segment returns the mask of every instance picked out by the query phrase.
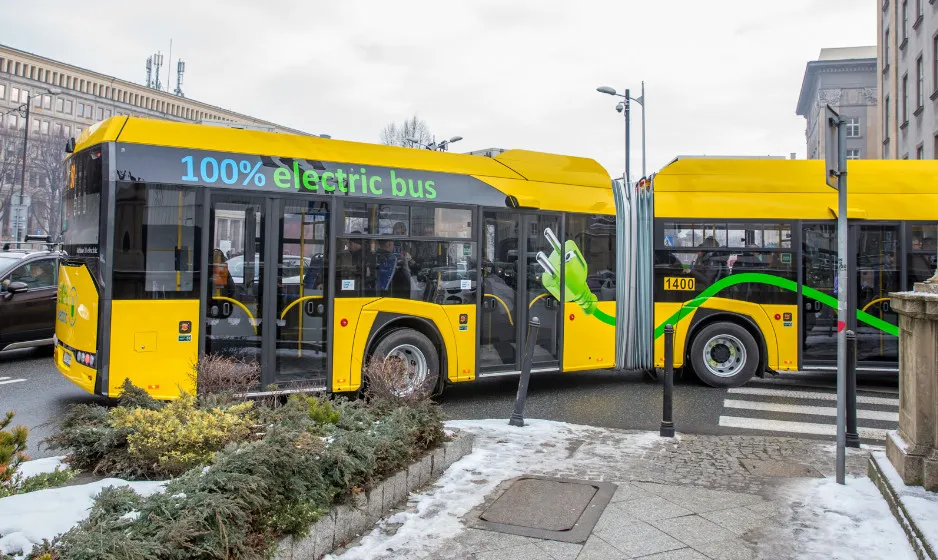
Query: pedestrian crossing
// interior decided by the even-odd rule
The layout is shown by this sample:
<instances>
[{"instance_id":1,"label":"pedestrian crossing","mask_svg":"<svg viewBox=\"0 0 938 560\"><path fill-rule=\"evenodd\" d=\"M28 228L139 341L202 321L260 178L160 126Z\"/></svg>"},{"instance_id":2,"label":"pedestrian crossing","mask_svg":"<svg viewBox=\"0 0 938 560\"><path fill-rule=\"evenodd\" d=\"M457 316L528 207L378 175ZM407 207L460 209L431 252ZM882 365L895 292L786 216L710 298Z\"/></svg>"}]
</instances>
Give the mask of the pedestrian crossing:
<instances>
[{"instance_id":1,"label":"pedestrian crossing","mask_svg":"<svg viewBox=\"0 0 938 560\"><path fill-rule=\"evenodd\" d=\"M748 386L728 389L719 420L720 427L767 432L795 436L801 434L824 436L836 436L837 397L836 389L816 388L806 389ZM857 394L857 429L859 437L864 440L885 441L888 432L897 428L899 419L899 399L897 393L882 393L877 396L866 394Z\"/></svg>"},{"instance_id":2,"label":"pedestrian crossing","mask_svg":"<svg viewBox=\"0 0 938 560\"><path fill-rule=\"evenodd\" d=\"M0 385L11 384L22 382L27 381L25 380L27 379L23 378L0 377Z\"/></svg>"}]
</instances>

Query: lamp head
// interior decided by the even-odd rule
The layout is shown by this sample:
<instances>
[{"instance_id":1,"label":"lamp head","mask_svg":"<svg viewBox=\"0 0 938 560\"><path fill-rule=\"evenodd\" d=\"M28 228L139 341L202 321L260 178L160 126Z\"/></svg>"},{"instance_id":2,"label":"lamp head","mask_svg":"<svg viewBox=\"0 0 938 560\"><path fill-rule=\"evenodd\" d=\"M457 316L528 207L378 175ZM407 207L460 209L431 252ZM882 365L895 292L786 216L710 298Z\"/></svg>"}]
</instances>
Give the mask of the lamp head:
<instances>
[{"instance_id":1,"label":"lamp head","mask_svg":"<svg viewBox=\"0 0 938 560\"><path fill-rule=\"evenodd\" d=\"M616 95L616 90L613 88L606 86L602 86L597 88L598 92L607 94L612 95Z\"/></svg>"}]
</instances>

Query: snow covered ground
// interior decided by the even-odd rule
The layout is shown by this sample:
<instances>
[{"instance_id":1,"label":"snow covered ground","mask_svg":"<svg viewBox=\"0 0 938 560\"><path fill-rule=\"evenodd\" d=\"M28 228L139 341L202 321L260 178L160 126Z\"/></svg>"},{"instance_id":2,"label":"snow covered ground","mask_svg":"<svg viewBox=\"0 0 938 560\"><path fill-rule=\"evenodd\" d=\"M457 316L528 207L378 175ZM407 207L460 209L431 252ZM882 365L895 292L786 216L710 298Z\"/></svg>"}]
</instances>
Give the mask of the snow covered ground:
<instances>
[{"instance_id":1,"label":"snow covered ground","mask_svg":"<svg viewBox=\"0 0 938 560\"><path fill-rule=\"evenodd\" d=\"M505 419L447 421L445 426L474 433L476 437L472 453L452 465L435 484L425 491L411 496L408 509L384 520L355 547L338 556L328 555L327 560L368 560L380 557L389 549L395 551L395 557L419 558L438 547L441 541L454 537L465 529L459 518L476 506L503 481L527 473L563 468L569 453L567 445L574 440L586 438L606 430L591 427L544 420L526 420L523 428L510 427ZM627 443L637 451L661 442L658 434L648 432L629 436ZM394 535L387 535L383 529L400 524Z\"/></svg>"},{"instance_id":2,"label":"snow covered ground","mask_svg":"<svg viewBox=\"0 0 938 560\"><path fill-rule=\"evenodd\" d=\"M874 454L881 469L911 518L923 535L932 550L938 550L938 493L925 491L921 486L906 486L901 477L883 451Z\"/></svg>"},{"instance_id":3,"label":"snow covered ground","mask_svg":"<svg viewBox=\"0 0 938 560\"><path fill-rule=\"evenodd\" d=\"M93 483L43 490L0 499L0 553L13 554L28 554L34 545L63 533L87 517L95 495L108 486L129 486L142 495L148 495L159 491L165 483L160 481L132 482L114 478L108 478ZM62 463L60 456L26 462L19 468L26 478L42 472L51 472Z\"/></svg>"}]
</instances>

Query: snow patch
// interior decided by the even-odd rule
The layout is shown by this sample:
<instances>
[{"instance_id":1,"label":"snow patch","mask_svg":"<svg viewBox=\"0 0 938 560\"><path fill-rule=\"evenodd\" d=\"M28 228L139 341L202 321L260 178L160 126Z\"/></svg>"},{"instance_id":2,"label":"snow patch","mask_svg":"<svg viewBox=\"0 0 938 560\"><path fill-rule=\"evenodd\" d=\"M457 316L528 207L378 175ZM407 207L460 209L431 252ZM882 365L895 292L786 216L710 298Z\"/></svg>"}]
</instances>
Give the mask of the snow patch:
<instances>
[{"instance_id":1,"label":"snow patch","mask_svg":"<svg viewBox=\"0 0 938 560\"><path fill-rule=\"evenodd\" d=\"M784 520L784 527L772 532L758 543L759 548L771 557L772 550L792 549L797 558L857 559L880 558L916 560L916 556L910 545L904 532L896 520L875 484L867 477L847 477L845 485L837 484L834 478L812 479L794 483L788 497L791 503L789 518Z\"/></svg>"},{"instance_id":2,"label":"snow patch","mask_svg":"<svg viewBox=\"0 0 938 560\"><path fill-rule=\"evenodd\" d=\"M402 558L424 557L446 540L454 537L465 530L460 518L482 502L503 481L524 474L562 469L568 462L574 443L589 441L589 453L577 458L578 463L601 462L604 445L596 441L597 437L611 431L592 427L537 419L525 420L525 427L511 427L505 419L448 421L444 423L448 433L455 429L475 434L473 451L452 465L430 489L411 495L407 509L384 520L370 533L362 537L359 544L339 556L329 555L324 558L331 560L368 560L387 557ZM652 445L660 446L663 440L657 434L645 432L633 434L616 433L618 449L625 443L639 452ZM392 535L384 534L394 525L400 525Z\"/></svg>"},{"instance_id":3,"label":"snow patch","mask_svg":"<svg viewBox=\"0 0 938 560\"><path fill-rule=\"evenodd\" d=\"M926 491L923 486L907 486L884 452L878 452L873 454L881 470L889 483L895 491L899 500L922 534L923 538L933 550L938 549L938 493Z\"/></svg>"},{"instance_id":4,"label":"snow patch","mask_svg":"<svg viewBox=\"0 0 938 560\"><path fill-rule=\"evenodd\" d=\"M18 472L24 479L45 473L54 473L56 469L63 470L68 467L63 462L64 456L57 456L32 460L21 463L18 468Z\"/></svg>"},{"instance_id":5,"label":"snow patch","mask_svg":"<svg viewBox=\"0 0 938 560\"><path fill-rule=\"evenodd\" d=\"M131 482L115 478L107 478L93 483L49 489L11 496L0 500L0 553L11 554L17 553L28 554L34 545L41 543L44 538L49 540L58 535L65 532L87 517L95 497L100 491L109 486L128 486L141 495L146 496L160 491L166 483L165 481L153 481Z\"/></svg>"}]
</instances>

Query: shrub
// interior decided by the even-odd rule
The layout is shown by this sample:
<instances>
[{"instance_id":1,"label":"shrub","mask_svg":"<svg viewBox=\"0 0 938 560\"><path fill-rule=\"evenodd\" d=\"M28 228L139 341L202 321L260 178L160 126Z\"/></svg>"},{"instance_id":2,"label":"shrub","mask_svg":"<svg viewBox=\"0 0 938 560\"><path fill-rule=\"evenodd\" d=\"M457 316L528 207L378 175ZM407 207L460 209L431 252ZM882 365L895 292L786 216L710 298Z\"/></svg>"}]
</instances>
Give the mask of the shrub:
<instances>
[{"instance_id":1,"label":"shrub","mask_svg":"<svg viewBox=\"0 0 938 560\"><path fill-rule=\"evenodd\" d=\"M7 429L16 414L11 411L6 414L5 418L0 419L0 492L7 492L12 493L18 482L18 468L21 463L29 459L26 453L28 430L23 426L17 426Z\"/></svg>"},{"instance_id":2,"label":"shrub","mask_svg":"<svg viewBox=\"0 0 938 560\"><path fill-rule=\"evenodd\" d=\"M193 368L192 376L193 386L197 387L197 392L200 400L215 404L229 403L246 399L245 394L259 386L260 382L260 373L259 364L216 354L209 354L200 358Z\"/></svg>"},{"instance_id":3,"label":"shrub","mask_svg":"<svg viewBox=\"0 0 938 560\"><path fill-rule=\"evenodd\" d=\"M379 400L398 406L416 405L426 400L430 395L428 390L422 387L412 391L408 390L406 375L406 367L399 359L387 359L371 357L364 366L362 374L365 384L364 395L367 400Z\"/></svg>"},{"instance_id":4,"label":"shrub","mask_svg":"<svg viewBox=\"0 0 938 560\"><path fill-rule=\"evenodd\" d=\"M253 403L247 402L224 409L220 408L205 410L197 408L195 396L183 392L180 397L157 410L142 408L127 408L120 406L110 412L112 425L119 430L128 430L127 440L129 457L154 474L176 476L195 466L205 464L214 453L233 441L244 439L249 435L252 418L248 415Z\"/></svg>"},{"instance_id":5,"label":"shrub","mask_svg":"<svg viewBox=\"0 0 938 560\"><path fill-rule=\"evenodd\" d=\"M68 450L67 460L72 466L97 473L134 479L171 476L180 474L189 468L207 463L212 455L230 442L249 437L254 420L251 401L227 407L199 408L193 395L182 393L178 399L165 404L156 402L140 390L124 390L119 406L109 409L95 405L75 405L59 426L59 432L45 441L51 449Z\"/></svg>"}]
</instances>

